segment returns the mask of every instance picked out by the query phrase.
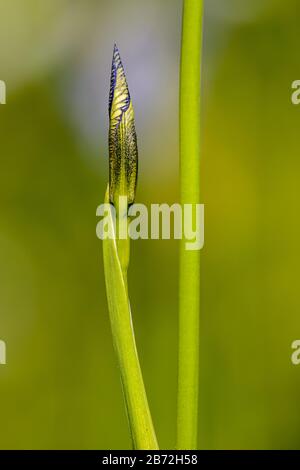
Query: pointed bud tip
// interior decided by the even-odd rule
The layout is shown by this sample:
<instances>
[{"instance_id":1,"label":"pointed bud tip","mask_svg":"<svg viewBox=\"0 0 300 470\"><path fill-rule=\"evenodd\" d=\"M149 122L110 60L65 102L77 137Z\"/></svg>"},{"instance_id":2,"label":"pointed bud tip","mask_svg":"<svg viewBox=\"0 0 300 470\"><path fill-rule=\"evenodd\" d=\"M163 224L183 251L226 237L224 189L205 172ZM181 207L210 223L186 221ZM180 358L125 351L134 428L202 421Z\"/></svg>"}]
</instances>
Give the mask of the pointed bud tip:
<instances>
[{"instance_id":1,"label":"pointed bud tip","mask_svg":"<svg viewBox=\"0 0 300 470\"><path fill-rule=\"evenodd\" d=\"M120 59L120 55L119 50L116 43L114 43L113 56L114 58L119 57Z\"/></svg>"}]
</instances>

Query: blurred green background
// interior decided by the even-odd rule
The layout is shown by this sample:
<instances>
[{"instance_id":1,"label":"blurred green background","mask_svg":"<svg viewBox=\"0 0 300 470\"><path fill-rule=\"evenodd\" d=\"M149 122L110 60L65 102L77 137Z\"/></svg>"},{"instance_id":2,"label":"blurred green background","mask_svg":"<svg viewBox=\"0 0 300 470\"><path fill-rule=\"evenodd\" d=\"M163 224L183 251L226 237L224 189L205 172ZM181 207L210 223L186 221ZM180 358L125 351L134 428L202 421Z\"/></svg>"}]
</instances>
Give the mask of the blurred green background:
<instances>
[{"instance_id":1,"label":"blurred green background","mask_svg":"<svg viewBox=\"0 0 300 470\"><path fill-rule=\"evenodd\" d=\"M7 104L0 107L0 338L7 343L7 366L0 366L0 448L5 449L126 449L130 444L119 377L112 345L104 285L101 242L96 238L96 207L102 202L108 175L107 133L108 129L108 95L113 42L118 42L135 108L140 160L137 202L177 202L178 196L178 75L180 55L181 0L158 1L120 0L2 0L0 6L0 79L7 83ZM291 82L300 78L299 32L300 8L298 0L210 0L205 3L203 95L202 200L205 205L205 246L202 252L201 319L201 345L200 448L221 449L300 448L300 412L299 408L300 368L291 364L291 342L300 337L300 221L300 173L299 146L300 107L291 105ZM173 241L136 241L132 245L130 288L137 341L151 408L161 448L174 447L176 418L177 284L178 245Z\"/></svg>"}]
</instances>

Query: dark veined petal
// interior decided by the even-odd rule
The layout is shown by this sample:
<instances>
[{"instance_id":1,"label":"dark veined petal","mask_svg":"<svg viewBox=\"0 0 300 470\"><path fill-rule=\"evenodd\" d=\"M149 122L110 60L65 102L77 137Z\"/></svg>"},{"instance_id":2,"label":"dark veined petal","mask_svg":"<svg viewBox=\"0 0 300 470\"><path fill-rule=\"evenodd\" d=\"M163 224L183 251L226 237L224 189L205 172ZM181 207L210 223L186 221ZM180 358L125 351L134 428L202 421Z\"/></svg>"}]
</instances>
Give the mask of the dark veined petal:
<instances>
[{"instance_id":1,"label":"dark veined petal","mask_svg":"<svg viewBox=\"0 0 300 470\"><path fill-rule=\"evenodd\" d=\"M129 205L134 203L137 179L138 158L137 141L134 120L134 111L124 71L119 52L116 45L114 47L111 76L111 83L109 101L109 116L110 120L109 133L109 196L110 200L117 208L119 196L127 196Z\"/></svg>"}]
</instances>

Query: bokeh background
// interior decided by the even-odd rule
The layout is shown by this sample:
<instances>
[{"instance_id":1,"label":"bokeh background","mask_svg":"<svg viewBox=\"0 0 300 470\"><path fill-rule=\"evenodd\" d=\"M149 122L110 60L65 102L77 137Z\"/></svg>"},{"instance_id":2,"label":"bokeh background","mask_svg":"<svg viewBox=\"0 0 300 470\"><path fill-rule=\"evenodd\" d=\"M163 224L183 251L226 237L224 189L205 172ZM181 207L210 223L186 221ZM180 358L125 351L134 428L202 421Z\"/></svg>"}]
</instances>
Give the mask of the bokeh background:
<instances>
[{"instance_id":1,"label":"bokeh background","mask_svg":"<svg viewBox=\"0 0 300 470\"><path fill-rule=\"evenodd\" d=\"M109 0L0 0L0 78L7 83L7 104L0 109L0 336L7 344L7 366L0 366L0 448L5 449L130 449L130 444L118 372L113 351L104 286L101 243L96 237L96 207L102 202L108 175L107 133L110 68L114 41L119 45L135 107L140 159L137 202L178 202L178 97L181 21L181 0ZM276 449L300 448L300 367L291 365L291 342L300 337L300 221L300 171L299 148L300 108L291 104L291 82L300 78L299 32L300 8L298 0L208 0L205 4L203 79L202 201L206 206L205 245L202 254L201 317L201 344L200 449ZM174 448L176 416L177 286L178 245L173 241L137 241L132 244L130 290L137 341L151 408L161 448Z\"/></svg>"}]
</instances>

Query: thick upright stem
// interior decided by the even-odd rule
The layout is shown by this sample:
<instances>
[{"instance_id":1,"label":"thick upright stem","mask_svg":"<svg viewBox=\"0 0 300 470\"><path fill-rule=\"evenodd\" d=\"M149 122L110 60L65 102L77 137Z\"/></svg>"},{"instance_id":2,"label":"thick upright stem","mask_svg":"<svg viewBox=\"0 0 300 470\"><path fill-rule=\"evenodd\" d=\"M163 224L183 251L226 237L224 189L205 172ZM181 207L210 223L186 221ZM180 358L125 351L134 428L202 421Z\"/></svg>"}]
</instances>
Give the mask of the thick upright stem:
<instances>
[{"instance_id":1,"label":"thick upright stem","mask_svg":"<svg viewBox=\"0 0 300 470\"><path fill-rule=\"evenodd\" d=\"M115 233L112 238L103 239L104 268L109 311L113 338L120 372L125 400L126 408L134 449L155 450L158 446L150 412L135 342L127 284L127 267L129 259L129 239L121 240L122 243L117 243ZM109 209L108 214L109 227L113 230L113 223L111 211ZM108 190L105 202L108 203ZM125 260L125 264L121 260Z\"/></svg>"},{"instance_id":2,"label":"thick upright stem","mask_svg":"<svg viewBox=\"0 0 300 470\"><path fill-rule=\"evenodd\" d=\"M199 337L200 293L200 251L187 251L185 244L187 240L183 238L180 245L179 305L179 352L177 445L179 449L197 449L198 427ZM181 204L200 204L200 88L203 8L203 0L184 0L180 84L180 182Z\"/></svg>"}]
</instances>

